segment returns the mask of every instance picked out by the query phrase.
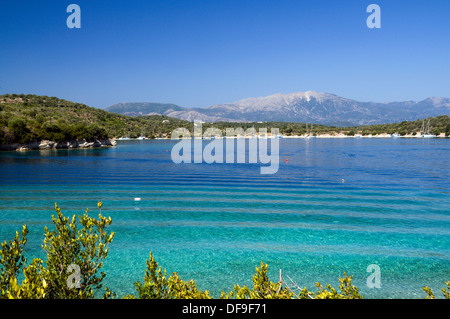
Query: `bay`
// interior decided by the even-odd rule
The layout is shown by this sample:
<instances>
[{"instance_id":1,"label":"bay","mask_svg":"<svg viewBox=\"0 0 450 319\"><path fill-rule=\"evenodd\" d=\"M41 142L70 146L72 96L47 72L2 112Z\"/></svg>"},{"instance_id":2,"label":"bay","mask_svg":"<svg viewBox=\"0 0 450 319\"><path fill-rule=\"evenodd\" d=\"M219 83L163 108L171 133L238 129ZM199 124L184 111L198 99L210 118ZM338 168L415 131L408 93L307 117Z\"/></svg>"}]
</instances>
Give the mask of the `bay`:
<instances>
[{"instance_id":1,"label":"bay","mask_svg":"<svg viewBox=\"0 0 450 319\"><path fill-rule=\"evenodd\" d=\"M133 283L143 278L147 259L151 250L159 265L177 273L185 280L194 279L200 288L209 290L218 298L221 291L231 291L234 284L251 285L251 278L262 261L268 264L270 278L276 283L280 269L298 284L314 290L316 281L338 287L338 278L346 271L365 298L425 298L422 286L430 286L438 297L445 281L450 279L450 139L352 139L317 139L280 139L280 164L278 172L272 175L260 175L260 164L174 164L169 154L176 140L122 141L116 147L99 149L13 152L0 152L0 241L9 240L26 223L30 230L26 251L27 258L42 257L43 226L50 225L55 201L66 215L81 214L88 208L95 217L98 212L97 201L103 201L103 214L112 218L111 231L117 232L103 270L108 274L104 283L120 296L135 293ZM372 264L380 265L381 289L367 287L367 267Z\"/></svg>"}]
</instances>

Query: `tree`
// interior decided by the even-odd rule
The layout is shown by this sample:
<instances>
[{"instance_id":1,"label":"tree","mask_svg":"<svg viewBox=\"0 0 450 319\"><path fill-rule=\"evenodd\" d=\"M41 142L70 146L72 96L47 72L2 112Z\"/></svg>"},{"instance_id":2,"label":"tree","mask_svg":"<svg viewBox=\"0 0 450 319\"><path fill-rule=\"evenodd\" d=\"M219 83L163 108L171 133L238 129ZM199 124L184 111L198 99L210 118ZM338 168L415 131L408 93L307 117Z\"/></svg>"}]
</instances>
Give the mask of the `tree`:
<instances>
[{"instance_id":1,"label":"tree","mask_svg":"<svg viewBox=\"0 0 450 319\"><path fill-rule=\"evenodd\" d=\"M57 142L61 142L65 140L65 135L59 125L55 124L47 124L42 127L43 133L41 137L43 139L45 139Z\"/></svg>"},{"instance_id":2,"label":"tree","mask_svg":"<svg viewBox=\"0 0 450 319\"><path fill-rule=\"evenodd\" d=\"M27 240L28 228L24 225L21 238L17 231L14 240L2 243L0 266L1 273L0 282L1 293L0 298L28 298L75 299L95 298L94 293L102 289L102 282L107 274L98 271L103 267L103 262L109 252L109 244L113 241L114 233L108 233L107 228L111 223L111 219L103 217L101 213L102 202L99 202L100 213L98 219L88 216L88 212L78 217L78 224L76 214L70 219L63 216L59 207L55 203L55 210L58 216L51 216L55 227L52 232L45 226L45 236L43 248L47 255L47 259L45 263L40 259L33 259L30 264L26 266L27 259L22 255ZM103 298L110 298L114 294L107 288ZM23 281L19 284L17 278L21 269L24 275ZM76 279L73 286L72 278Z\"/></svg>"},{"instance_id":3,"label":"tree","mask_svg":"<svg viewBox=\"0 0 450 319\"><path fill-rule=\"evenodd\" d=\"M86 139L90 140L99 139L103 139L108 137L108 135L105 129L93 124L87 127L87 137Z\"/></svg>"},{"instance_id":4,"label":"tree","mask_svg":"<svg viewBox=\"0 0 450 319\"><path fill-rule=\"evenodd\" d=\"M76 124L76 125L71 127L71 134L75 139L80 140L87 138L88 134L88 131L86 126L82 124Z\"/></svg>"},{"instance_id":5,"label":"tree","mask_svg":"<svg viewBox=\"0 0 450 319\"><path fill-rule=\"evenodd\" d=\"M316 283L316 287L319 288L314 297L314 299L362 299L362 297L359 293L359 289L352 284L352 276L348 277L344 271L344 278L339 278L340 286L339 284L340 293L338 293L336 289L332 287L329 283L324 290L323 286L319 283Z\"/></svg>"},{"instance_id":6,"label":"tree","mask_svg":"<svg viewBox=\"0 0 450 319\"><path fill-rule=\"evenodd\" d=\"M339 284L340 293L329 284L325 288L318 282L315 284L319 291L315 292L309 291L306 287L302 288L293 282L290 284L298 290L296 294L283 279L280 271L280 281L277 283L270 281L267 275L268 265L263 262L261 264L261 268L256 267L256 273L253 277L253 288L251 289L245 286L241 287L238 285L234 285L234 290L227 294L222 292L221 298L254 299L291 299L295 298L302 299L363 299L359 292L358 288L352 285L352 276L348 277L346 273L344 273L344 278L339 278L340 286Z\"/></svg>"},{"instance_id":7,"label":"tree","mask_svg":"<svg viewBox=\"0 0 450 319\"><path fill-rule=\"evenodd\" d=\"M9 289L7 292L7 297L10 299L42 299L46 297L46 291L47 285L42 273L43 269L42 265L43 261L37 258L32 260L31 264L23 269L24 279L20 285L19 285L16 277L13 277L10 282Z\"/></svg>"},{"instance_id":8,"label":"tree","mask_svg":"<svg viewBox=\"0 0 450 319\"><path fill-rule=\"evenodd\" d=\"M14 142L23 143L28 143L32 141L32 136L30 131L27 126L26 121L21 118L14 118L8 121L8 127L11 132L12 132L14 140Z\"/></svg>"},{"instance_id":9,"label":"tree","mask_svg":"<svg viewBox=\"0 0 450 319\"><path fill-rule=\"evenodd\" d=\"M445 299L449 299L450 301L450 281L447 281L446 283L445 281L446 287L442 288L442 290L441 290L443 294ZM426 299L435 299L435 296L433 292L432 293L432 289L427 286L425 286L424 288L423 286L423 291L427 294Z\"/></svg>"},{"instance_id":10,"label":"tree","mask_svg":"<svg viewBox=\"0 0 450 319\"><path fill-rule=\"evenodd\" d=\"M35 121L41 125L45 122L46 118L45 117L42 113L38 113L40 114L37 114L35 119L37 120Z\"/></svg>"},{"instance_id":11,"label":"tree","mask_svg":"<svg viewBox=\"0 0 450 319\"><path fill-rule=\"evenodd\" d=\"M235 285L233 291L227 294L222 292L221 298L254 299L291 299L294 297L294 293L287 288L282 288L282 282L276 283L270 281L267 273L268 269L268 265L261 261L261 268L256 267L256 274L252 278L253 284L253 288L251 289L246 286Z\"/></svg>"},{"instance_id":12,"label":"tree","mask_svg":"<svg viewBox=\"0 0 450 319\"><path fill-rule=\"evenodd\" d=\"M172 273L171 277L167 277L167 272L165 268L163 272L160 265L159 267L150 251L150 256L146 263L147 263L147 269L146 269L143 283L139 282L139 281L135 283L135 287L138 293L139 299L211 299L212 297L208 291L202 291L198 289L195 281L191 280L188 282L181 280L177 273ZM133 298L130 294L127 298Z\"/></svg>"},{"instance_id":13,"label":"tree","mask_svg":"<svg viewBox=\"0 0 450 319\"><path fill-rule=\"evenodd\" d=\"M1 296L4 297L9 289L12 281L18 276L19 272L26 263L26 259L23 255L23 251L27 240L28 229L26 225L24 225L20 236L19 232L16 232L16 237L8 242L1 243L0 258L0 268L1 272L0 281Z\"/></svg>"},{"instance_id":14,"label":"tree","mask_svg":"<svg viewBox=\"0 0 450 319\"><path fill-rule=\"evenodd\" d=\"M346 135L349 136L354 136L355 135L355 131L353 130L351 130L347 132Z\"/></svg>"},{"instance_id":15,"label":"tree","mask_svg":"<svg viewBox=\"0 0 450 319\"><path fill-rule=\"evenodd\" d=\"M102 287L102 282L106 275L104 272L97 273L103 266L103 261L107 256L109 250L108 246L113 241L114 233L109 234L106 229L111 223L111 218L107 218L99 214L97 219L88 216L88 210L78 218L82 228L78 229L75 215L70 219L63 216L59 207L55 203L56 216L52 216L53 223L57 229L51 231L45 226L45 236L43 248L47 255L47 268L45 276L48 286L48 294L50 298L94 298L94 292ZM78 268L79 281L74 289L67 283L71 274L71 270L77 272Z\"/></svg>"}]
</instances>

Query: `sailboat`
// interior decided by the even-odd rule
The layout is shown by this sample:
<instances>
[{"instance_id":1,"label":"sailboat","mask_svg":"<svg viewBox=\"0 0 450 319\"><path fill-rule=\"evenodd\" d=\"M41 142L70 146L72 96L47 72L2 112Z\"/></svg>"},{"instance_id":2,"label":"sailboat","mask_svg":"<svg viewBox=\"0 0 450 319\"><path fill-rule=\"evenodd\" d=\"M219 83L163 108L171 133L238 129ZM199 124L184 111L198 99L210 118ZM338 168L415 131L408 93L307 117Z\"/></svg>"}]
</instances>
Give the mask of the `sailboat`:
<instances>
[{"instance_id":1,"label":"sailboat","mask_svg":"<svg viewBox=\"0 0 450 319\"><path fill-rule=\"evenodd\" d=\"M311 122L310 135L309 133L310 137L311 138L315 138L316 137L313 133L313 125Z\"/></svg>"},{"instance_id":2,"label":"sailboat","mask_svg":"<svg viewBox=\"0 0 450 319\"><path fill-rule=\"evenodd\" d=\"M308 132L308 125L306 122L306 134L305 138L307 139L311 137L309 135Z\"/></svg>"},{"instance_id":3,"label":"sailboat","mask_svg":"<svg viewBox=\"0 0 450 319\"><path fill-rule=\"evenodd\" d=\"M126 129L124 129L124 135L116 140L130 140L129 136L127 135L129 134L125 134Z\"/></svg>"},{"instance_id":4,"label":"sailboat","mask_svg":"<svg viewBox=\"0 0 450 319\"><path fill-rule=\"evenodd\" d=\"M139 140L143 140L147 139L144 135L143 130L141 130L141 135L136 139Z\"/></svg>"},{"instance_id":5,"label":"sailboat","mask_svg":"<svg viewBox=\"0 0 450 319\"><path fill-rule=\"evenodd\" d=\"M425 138L433 138L438 137L435 135L430 133L430 120L428 120L426 130L425 130L424 126L424 122L423 120L422 129L422 137Z\"/></svg>"},{"instance_id":6,"label":"sailboat","mask_svg":"<svg viewBox=\"0 0 450 319\"><path fill-rule=\"evenodd\" d=\"M310 138L315 138L314 134L313 136L312 130L313 124L311 123L310 131L308 133L308 125L306 122L306 134L305 138L309 139Z\"/></svg>"}]
</instances>

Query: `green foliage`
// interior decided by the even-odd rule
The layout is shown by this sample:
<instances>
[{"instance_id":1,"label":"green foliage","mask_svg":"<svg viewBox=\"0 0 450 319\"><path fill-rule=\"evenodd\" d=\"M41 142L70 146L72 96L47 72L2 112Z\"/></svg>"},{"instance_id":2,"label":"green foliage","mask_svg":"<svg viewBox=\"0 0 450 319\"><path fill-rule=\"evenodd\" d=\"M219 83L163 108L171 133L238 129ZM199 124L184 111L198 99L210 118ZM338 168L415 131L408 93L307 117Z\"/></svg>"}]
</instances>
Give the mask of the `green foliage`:
<instances>
[{"instance_id":1,"label":"green foliage","mask_svg":"<svg viewBox=\"0 0 450 319\"><path fill-rule=\"evenodd\" d=\"M433 294L432 289L426 286L422 288L425 293L427 294L426 299L435 299L434 292Z\"/></svg>"},{"instance_id":2,"label":"green foliage","mask_svg":"<svg viewBox=\"0 0 450 319\"><path fill-rule=\"evenodd\" d=\"M66 136L65 132L56 124L44 124L42 128L42 133L41 131L40 138L43 140L49 140L57 142L61 142L65 140Z\"/></svg>"},{"instance_id":3,"label":"green foliage","mask_svg":"<svg viewBox=\"0 0 450 319\"><path fill-rule=\"evenodd\" d=\"M423 119L419 119L415 121L404 121L400 123L386 124L381 124L365 126L360 127L363 131L363 135L373 134L372 135L387 133L389 134L398 133L403 136L409 134L415 134L421 131ZM448 137L450 134L447 134L447 129L449 129L450 121L450 117L445 115L437 116L438 117L429 118L430 122L430 132L437 135L441 133L445 133Z\"/></svg>"},{"instance_id":4,"label":"green foliage","mask_svg":"<svg viewBox=\"0 0 450 319\"><path fill-rule=\"evenodd\" d=\"M261 268L256 267L256 274L252 277L253 283L253 288L251 289L245 286L241 287L237 285L234 286L234 290L227 294L222 292L221 298L254 299L292 299L296 298L301 299L362 299L358 289L352 283L352 276L348 277L346 273L344 273L344 278L339 278L340 286L339 284L340 293L329 284L324 288L319 282L315 284L319 291L315 292L309 291L306 287L302 288L295 285L300 292L296 293L292 290L281 280L277 283L270 281L267 274L268 270L268 265L263 262L261 264Z\"/></svg>"},{"instance_id":5,"label":"green foliage","mask_svg":"<svg viewBox=\"0 0 450 319\"><path fill-rule=\"evenodd\" d=\"M43 263L41 259L33 259L30 265L23 269L24 279L21 285L18 284L16 277L11 278L9 289L6 294L9 299L42 299L47 297L46 292L47 284L44 278L43 271L42 263Z\"/></svg>"},{"instance_id":6,"label":"green foliage","mask_svg":"<svg viewBox=\"0 0 450 319\"><path fill-rule=\"evenodd\" d=\"M79 222L83 227L79 230L76 221L76 214L70 219L63 216L59 207L55 203L55 209L58 216L51 216L56 229L51 231L45 226L45 236L43 248L47 255L47 268L46 275L48 286L48 294L50 298L90 298L94 297L94 291L102 288L102 282L106 274L102 272L98 275L98 271L103 267L103 261L107 256L109 250L108 245L113 241L114 233L108 234L106 229L111 223L111 219L104 217L100 214L97 219L88 216L88 209L84 215L79 216ZM69 276L68 271L69 266L74 264L80 267L81 280L78 289L69 288L67 282Z\"/></svg>"},{"instance_id":7,"label":"green foliage","mask_svg":"<svg viewBox=\"0 0 450 319\"><path fill-rule=\"evenodd\" d=\"M446 287L442 288L442 290L441 290L445 299L450 300L450 281L446 281L448 282L445 282ZM432 293L432 289L427 286L425 286L424 288L423 286L423 291L427 294L426 299L435 299L435 296L433 292Z\"/></svg>"},{"instance_id":8,"label":"green foliage","mask_svg":"<svg viewBox=\"0 0 450 319\"><path fill-rule=\"evenodd\" d=\"M19 232L16 232L16 235L14 239L8 242L1 243L1 251L0 268L1 272L0 281L1 296L4 297L10 289L10 285L17 277L19 272L26 263L26 259L23 255L23 251L27 240L28 229L26 225L22 228L21 238Z\"/></svg>"},{"instance_id":9,"label":"green foliage","mask_svg":"<svg viewBox=\"0 0 450 319\"><path fill-rule=\"evenodd\" d=\"M195 281L191 280L188 282L181 280L177 273L172 273L171 277L167 277L167 272L165 268L163 272L160 265L158 268L158 266L151 252L147 263L147 269L146 269L143 283L139 282L135 282L135 287L138 293L139 299L210 299L212 298L208 291L202 291L198 289ZM127 298L132 298L131 296L127 296Z\"/></svg>"},{"instance_id":10,"label":"green foliage","mask_svg":"<svg viewBox=\"0 0 450 319\"><path fill-rule=\"evenodd\" d=\"M107 257L109 246L113 239L115 233L108 233L107 229L112 219L103 217L100 212L97 219L88 216L88 212L78 217L78 224L76 214L70 219L63 216L59 207L55 204L56 215L52 217L55 228L52 232L46 226L44 243L42 247L47 257L45 264L41 259L33 259L30 264L26 267L26 259L23 255L23 250L27 240L28 228L24 226L22 232L22 239L17 232L13 241L3 243L1 247L1 275L0 279L1 291L1 298L25 298L76 299L95 298L94 293L102 288L102 282L107 274L98 271L103 267L103 261ZM74 274L79 276L79 283L73 286L69 285ZM22 268L24 277L22 284L18 283L17 277ZM113 296L112 292L107 289L103 297L109 297ZM79 273L73 273L73 265L78 267ZM99 206L101 213L101 202Z\"/></svg>"},{"instance_id":11,"label":"green foliage","mask_svg":"<svg viewBox=\"0 0 450 319\"><path fill-rule=\"evenodd\" d=\"M442 288L442 293L443 291L444 296L446 299L450 299L450 281L448 281L445 283L447 287Z\"/></svg>"},{"instance_id":12,"label":"green foliage","mask_svg":"<svg viewBox=\"0 0 450 319\"><path fill-rule=\"evenodd\" d=\"M353 136L357 133L353 130L351 130L347 132L346 135L349 136Z\"/></svg>"},{"instance_id":13,"label":"green foliage","mask_svg":"<svg viewBox=\"0 0 450 319\"><path fill-rule=\"evenodd\" d=\"M348 277L344 271L344 278L339 278L339 284L340 293L338 293L336 289L332 287L329 283L324 290L323 286L319 283L315 283L318 290L314 295L314 299L362 299L362 297L359 293L359 289L352 284L352 276Z\"/></svg>"},{"instance_id":14,"label":"green foliage","mask_svg":"<svg viewBox=\"0 0 450 319\"><path fill-rule=\"evenodd\" d=\"M13 134L14 140L18 142L19 143L26 143L30 142L34 139L33 138L29 129L27 125L25 120L21 118L13 118L8 121L8 128L11 132Z\"/></svg>"},{"instance_id":15,"label":"green foliage","mask_svg":"<svg viewBox=\"0 0 450 319\"><path fill-rule=\"evenodd\" d=\"M132 137L138 137L143 133L147 136L169 136L174 129L180 127L193 127L192 122L157 115L137 117L131 117L108 112L104 110L94 108L78 103L68 101L54 97L30 95L5 94L0 97L1 104L0 115L0 144L15 143L27 143L37 140L49 140L57 142L75 140L82 140L91 141L128 135ZM14 121L11 125L13 129L9 128L9 121ZM16 119L21 121L15 123Z\"/></svg>"},{"instance_id":16,"label":"green foliage","mask_svg":"<svg viewBox=\"0 0 450 319\"><path fill-rule=\"evenodd\" d=\"M263 262L261 264L261 268L256 267L256 274L252 278L253 284L253 288L251 289L246 286L242 287L238 285L234 285L234 290L227 294L222 292L221 298L252 299L289 299L293 298L294 294L286 288L282 287L282 283L275 283L270 281L267 273L268 269L268 265Z\"/></svg>"}]
</instances>

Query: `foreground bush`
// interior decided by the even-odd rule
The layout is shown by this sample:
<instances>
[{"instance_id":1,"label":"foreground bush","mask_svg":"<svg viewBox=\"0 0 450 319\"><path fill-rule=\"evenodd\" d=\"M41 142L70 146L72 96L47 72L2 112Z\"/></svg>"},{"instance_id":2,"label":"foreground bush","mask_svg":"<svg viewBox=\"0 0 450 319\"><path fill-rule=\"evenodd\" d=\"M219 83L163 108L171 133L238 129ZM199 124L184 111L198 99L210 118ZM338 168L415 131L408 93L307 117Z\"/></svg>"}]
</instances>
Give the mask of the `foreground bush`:
<instances>
[{"instance_id":1,"label":"foreground bush","mask_svg":"<svg viewBox=\"0 0 450 319\"><path fill-rule=\"evenodd\" d=\"M173 273L170 277L167 277L167 270L162 271L161 266L158 266L151 252L147 263L147 269L146 269L143 283L139 282L135 282L135 287L138 293L138 298L143 299L213 299L208 291L203 292L197 288L196 284L192 279L188 282L181 280L177 273ZM134 298L134 296L130 295L125 298Z\"/></svg>"},{"instance_id":2,"label":"foreground bush","mask_svg":"<svg viewBox=\"0 0 450 319\"><path fill-rule=\"evenodd\" d=\"M0 282L1 298L12 298L35 299L47 298L54 299L77 299L94 298L94 292L98 292L102 287L102 282L106 274L98 271L103 267L103 262L108 253L108 247L114 238L114 233L108 233L107 229L111 222L110 218L106 218L99 214L98 219L88 216L88 211L80 216L73 215L71 219L63 216L59 207L55 204L56 215L51 216L55 229L51 232L46 226L43 249L47 257L46 261L36 258L27 266L27 260L23 255L23 250L27 240L28 230L26 224L23 228L21 236L17 231L14 240L2 243L0 265L1 273ZM23 282L19 283L17 278L21 269L24 276ZM103 297L111 297L112 293L107 289Z\"/></svg>"},{"instance_id":3,"label":"foreground bush","mask_svg":"<svg viewBox=\"0 0 450 319\"><path fill-rule=\"evenodd\" d=\"M102 203L98 202L100 212L97 219L89 216L89 211L80 216L73 215L71 219L64 217L59 207L55 204L56 215L51 216L55 229L49 230L46 226L43 248L47 258L45 262L37 257L28 264L23 252L27 241L28 230L26 224L20 233L16 232L14 239L1 244L0 255L0 298L21 299L63 299L112 298L116 295L107 288L102 292L105 273L100 271L108 254L110 245L115 235L107 230L112 220L101 215ZM268 276L268 266L263 261L252 278L253 287L234 285L233 290L227 293L222 291L220 298L227 299L362 299L359 289L352 284L352 277L344 273L344 277L339 279L339 291L329 284L324 287L321 283L316 284L317 291L313 291L300 287L292 281L288 283L281 274L278 282L272 282ZM143 281L134 284L139 299L213 299L207 290L203 291L198 288L194 280L184 281L175 272L168 276L167 271L158 266L151 251ZM450 300L450 282L446 282L447 288L442 289L445 298ZM422 287L428 298L435 299L434 295L430 287ZM18 278L21 271L24 279L19 283ZM126 295L126 299L135 299L135 295Z\"/></svg>"},{"instance_id":4,"label":"foreground bush","mask_svg":"<svg viewBox=\"0 0 450 319\"><path fill-rule=\"evenodd\" d=\"M443 294L445 299L449 299L450 301L450 281L447 281L446 283L445 281L446 287L442 288L442 290L441 290ZM423 290L427 295L426 299L435 299L434 293L432 291L428 286L424 287L423 286Z\"/></svg>"},{"instance_id":5,"label":"foreground bush","mask_svg":"<svg viewBox=\"0 0 450 319\"><path fill-rule=\"evenodd\" d=\"M315 292L309 291L306 287L302 288L293 282L289 286L282 277L280 271L280 279L278 283L270 281L267 273L268 269L268 265L262 262L260 268L256 267L256 273L252 278L253 284L253 288L251 289L245 286L241 287L239 285L235 285L233 290L227 294L222 292L221 298L254 299L360 299L363 297L359 294L359 290L351 284L352 276L348 277L344 272L344 278L339 278L340 284L340 294L329 283L325 289L320 283L316 283L317 291Z\"/></svg>"}]
</instances>

